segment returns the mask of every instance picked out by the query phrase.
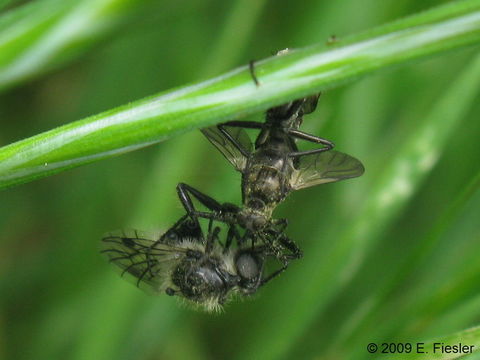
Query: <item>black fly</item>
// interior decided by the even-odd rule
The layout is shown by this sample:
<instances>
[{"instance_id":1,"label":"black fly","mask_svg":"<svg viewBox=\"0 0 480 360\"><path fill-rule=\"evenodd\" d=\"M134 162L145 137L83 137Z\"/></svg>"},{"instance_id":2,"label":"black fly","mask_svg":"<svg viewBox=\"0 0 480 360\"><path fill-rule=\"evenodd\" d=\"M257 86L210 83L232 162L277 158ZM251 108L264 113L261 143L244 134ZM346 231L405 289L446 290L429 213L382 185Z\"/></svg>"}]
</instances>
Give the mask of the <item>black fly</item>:
<instances>
[{"instance_id":1,"label":"black fly","mask_svg":"<svg viewBox=\"0 0 480 360\"><path fill-rule=\"evenodd\" d=\"M137 286L148 292L179 296L208 311L220 310L222 305L236 293L245 296L255 293L259 288L284 270L285 266L269 275L264 277L264 267L266 259L270 256L269 249L263 246L251 247L239 246L234 249L228 248L219 241L218 236L221 228L212 226L213 219L209 220L208 233L205 240L201 227L188 216L183 216L174 226L161 236L157 236L136 230L111 232L103 238L103 252L108 256L109 260L122 269L122 277L126 272L132 276Z\"/></svg>"},{"instance_id":2,"label":"black fly","mask_svg":"<svg viewBox=\"0 0 480 360\"><path fill-rule=\"evenodd\" d=\"M191 219L198 222L198 218L212 218L230 224L230 232L234 232L237 224L246 230L242 236L238 234L227 236L227 242L235 237L241 245L247 240L251 240L252 244L259 243L267 247L274 257L283 263L283 270L287 267L290 260L302 257L302 253L298 246L284 234L287 223L286 219L272 219L273 210L291 191L311 186L360 176L364 171L363 165L356 159L346 154L332 150L333 142L299 131L304 115L313 112L316 107L319 95L313 95L268 110L265 123L238 121L233 121L202 130L204 134L242 174L242 208L230 203L221 204L211 197L184 183L177 185L177 192L182 203ZM300 152L296 144L296 138L323 145L319 148ZM253 145L244 128L261 130ZM196 199L210 211L205 212L195 209L192 198Z\"/></svg>"},{"instance_id":3,"label":"black fly","mask_svg":"<svg viewBox=\"0 0 480 360\"><path fill-rule=\"evenodd\" d=\"M317 94L268 109L265 123L246 121L233 121L201 130L208 139L242 175L242 209L229 204L229 208L214 206L205 201L205 195L185 184L180 184L178 188L179 195L183 203L187 203L187 211L192 211L188 206L190 194L212 210L223 213L233 213L238 224L252 232L257 232L266 227L271 227L285 220L272 220L272 213L276 206L285 199L291 191L326 183L357 177L363 174L364 168L360 161L346 154L332 150L334 143L299 130L304 115L315 111L319 95ZM306 140L323 146L311 150L299 151L295 139ZM260 129L254 145L244 129Z\"/></svg>"}]
</instances>

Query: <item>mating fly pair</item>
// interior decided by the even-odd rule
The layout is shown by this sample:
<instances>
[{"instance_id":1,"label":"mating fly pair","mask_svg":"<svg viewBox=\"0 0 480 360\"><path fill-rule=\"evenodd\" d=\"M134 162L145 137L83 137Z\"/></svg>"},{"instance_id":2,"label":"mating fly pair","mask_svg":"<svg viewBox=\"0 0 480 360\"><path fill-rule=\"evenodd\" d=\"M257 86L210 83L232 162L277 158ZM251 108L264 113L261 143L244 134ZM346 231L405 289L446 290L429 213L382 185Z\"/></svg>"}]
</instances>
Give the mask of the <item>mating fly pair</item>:
<instances>
[{"instance_id":1,"label":"mating fly pair","mask_svg":"<svg viewBox=\"0 0 480 360\"><path fill-rule=\"evenodd\" d=\"M297 245L284 234L287 219L273 219L272 214L277 205L285 199L291 191L316 185L361 176L364 171L363 165L356 159L346 154L332 150L334 143L299 130L304 115L313 112L317 105L319 93L269 109L264 123L248 121L233 121L201 130L207 138L242 175L242 207L227 203L221 203L186 184L181 183L176 187L179 197L187 212L175 225L162 236L151 236L138 231L111 233L104 238L104 251L110 260L137 280L137 286L182 297L209 310L217 309L234 294L249 295L287 268L289 261L300 258L302 254ZM265 262L271 258L279 260L283 266L268 276L264 275ZM320 145L317 149L299 151L295 140L303 140ZM208 235L204 236L199 222L201 218L208 219ZM256 129L260 132L253 144L245 129ZM194 207L192 197L209 210L200 212ZM226 224L227 229L223 231L214 222Z\"/></svg>"},{"instance_id":2,"label":"mating fly pair","mask_svg":"<svg viewBox=\"0 0 480 360\"><path fill-rule=\"evenodd\" d=\"M199 217L216 219L234 225L238 225L246 230L241 241L249 240L258 241L269 247L286 268L289 260L301 257L301 250L283 233L287 224L287 219L273 219L272 214L277 205L283 201L291 191L326 183L357 177L363 174L364 168L360 161L346 154L333 150L334 143L299 130L304 115L313 112L317 105L319 93L267 110L265 123L246 121L233 121L201 130L207 138L242 175L242 207L227 203L222 204L192 187L182 183L178 185L177 190L181 201L190 216L195 220ZM321 145L321 147L304 151L299 150L296 143L297 138ZM208 208L209 212L198 211L193 207L192 197ZM253 145L245 129L256 129L260 131Z\"/></svg>"}]
</instances>

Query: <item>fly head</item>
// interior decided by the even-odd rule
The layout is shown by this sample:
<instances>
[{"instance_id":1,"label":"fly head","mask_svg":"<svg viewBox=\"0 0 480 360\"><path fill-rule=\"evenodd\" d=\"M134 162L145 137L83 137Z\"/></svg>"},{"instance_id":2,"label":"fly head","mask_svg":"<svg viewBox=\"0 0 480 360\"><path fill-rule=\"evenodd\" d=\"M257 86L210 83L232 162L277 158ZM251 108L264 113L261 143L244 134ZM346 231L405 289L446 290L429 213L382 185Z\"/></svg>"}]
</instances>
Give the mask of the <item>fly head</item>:
<instances>
[{"instance_id":1,"label":"fly head","mask_svg":"<svg viewBox=\"0 0 480 360\"><path fill-rule=\"evenodd\" d=\"M298 99L293 101L276 107L270 108L267 112L266 122L285 129L297 129L301 126L303 119L303 115L312 113L316 109L320 93L304 98Z\"/></svg>"}]
</instances>

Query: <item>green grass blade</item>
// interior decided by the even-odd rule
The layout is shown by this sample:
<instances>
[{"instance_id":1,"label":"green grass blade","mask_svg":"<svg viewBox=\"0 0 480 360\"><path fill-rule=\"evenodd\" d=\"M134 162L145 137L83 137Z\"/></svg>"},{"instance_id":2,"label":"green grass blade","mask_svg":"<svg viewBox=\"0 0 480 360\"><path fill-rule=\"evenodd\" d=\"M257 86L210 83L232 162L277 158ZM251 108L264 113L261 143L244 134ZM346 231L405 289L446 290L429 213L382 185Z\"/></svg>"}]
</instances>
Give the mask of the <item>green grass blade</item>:
<instances>
[{"instance_id":1,"label":"green grass blade","mask_svg":"<svg viewBox=\"0 0 480 360\"><path fill-rule=\"evenodd\" d=\"M363 347L373 340L377 342L429 338L470 326L475 323L479 313L478 296L471 289L476 286L480 268L475 255L478 251L478 235L472 230L463 231L466 222L475 222L475 215L480 209L479 195L480 173L478 173L436 222L424 239L420 238L419 248L403 254L407 258L398 265L395 275L386 277L388 281L380 286L378 291L367 297L360 303L341 332L343 337L341 345L336 340L328 352L333 354L343 348L349 359L357 359L368 358ZM458 251L459 247L465 250L464 255L453 263L448 261L448 255ZM389 322L381 321L388 316ZM354 333L347 333L353 329Z\"/></svg>"},{"instance_id":2,"label":"green grass blade","mask_svg":"<svg viewBox=\"0 0 480 360\"><path fill-rule=\"evenodd\" d=\"M318 242L309 252L313 254L329 253L320 264L316 261L309 261L303 269L303 274L297 275L303 279L299 284L292 282L291 288L282 288L282 295L278 295L277 307L264 309L263 316L269 320L249 333L245 341L248 345L245 352L239 358L246 359L254 357L265 359L275 359L286 353L299 336L325 307L342 286L351 279L369 251L381 238L382 232L392 223L438 160L444 150L448 149L448 137L461 122L465 114L475 103L479 89L480 67L480 55L464 71L438 102L423 122L385 166L383 175L367 195L364 206L358 212L359 216L327 249L321 248L325 245ZM285 308L295 309L295 316L287 317L282 314ZM320 228L316 238L323 235ZM269 334L268 338L260 334Z\"/></svg>"},{"instance_id":3,"label":"green grass blade","mask_svg":"<svg viewBox=\"0 0 480 360\"><path fill-rule=\"evenodd\" d=\"M29 3L12 10L0 18L0 91L4 90L56 67L82 52L119 24L129 16L132 9L139 6L145 1L121 0L83 0L79 1L65 0L42 0Z\"/></svg>"},{"instance_id":4,"label":"green grass blade","mask_svg":"<svg viewBox=\"0 0 480 360\"><path fill-rule=\"evenodd\" d=\"M356 338L358 344L368 343L368 339L372 339L372 333L366 335L365 328L378 322L384 312L380 311L381 306L388 302L389 297L394 297L394 292L398 285L408 281L412 276L412 272L419 268L426 258L438 244L442 236L451 228L466 206L480 188L480 171L462 191L454 202L448 206L444 213L440 216L423 241L416 246L414 250L410 251L402 261L395 274L390 277L370 296L361 304L359 304L358 309L350 316L350 320L345 323L342 330L336 333L337 337L332 341L330 353L334 353L338 349L352 344ZM397 309L397 317L406 319L408 315ZM352 358L361 354L355 354L355 347L351 347ZM395 325L400 326L399 321L392 321ZM414 306L410 303L409 310ZM429 289L428 293L433 292Z\"/></svg>"},{"instance_id":5,"label":"green grass blade","mask_svg":"<svg viewBox=\"0 0 480 360\"><path fill-rule=\"evenodd\" d=\"M153 144L185 131L264 109L287 100L328 88L390 66L429 56L454 48L480 42L480 1L461 1L454 6L440 7L396 22L373 32L375 37L364 36L358 41L326 50L324 44L296 51L285 56L277 57L258 63L256 72L262 84L258 87L254 86L246 67L235 70L213 80L141 100L55 129L4 147L0 149L0 189L57 173L64 170Z\"/></svg>"},{"instance_id":6,"label":"green grass blade","mask_svg":"<svg viewBox=\"0 0 480 360\"><path fill-rule=\"evenodd\" d=\"M246 46L251 38L251 35L265 5L268 0L241 0L232 2L232 9L220 34L213 49L204 63L204 67L201 72L201 75L211 76L218 73L221 69L225 69L225 65L231 66L238 61L239 55L243 53Z\"/></svg>"},{"instance_id":7,"label":"green grass blade","mask_svg":"<svg viewBox=\"0 0 480 360\"><path fill-rule=\"evenodd\" d=\"M22 1L23 0L0 0L0 11L4 11L17 5L16 3L18 3Z\"/></svg>"}]
</instances>

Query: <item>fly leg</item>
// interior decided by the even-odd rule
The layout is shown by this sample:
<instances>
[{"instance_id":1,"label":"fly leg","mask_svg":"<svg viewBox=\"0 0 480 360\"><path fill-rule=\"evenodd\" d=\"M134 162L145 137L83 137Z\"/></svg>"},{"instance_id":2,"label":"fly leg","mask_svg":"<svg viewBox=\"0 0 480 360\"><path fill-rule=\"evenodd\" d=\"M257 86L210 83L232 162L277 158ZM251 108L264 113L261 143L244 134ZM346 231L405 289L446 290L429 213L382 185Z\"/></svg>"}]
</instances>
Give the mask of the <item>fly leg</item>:
<instances>
[{"instance_id":1,"label":"fly leg","mask_svg":"<svg viewBox=\"0 0 480 360\"><path fill-rule=\"evenodd\" d=\"M255 290L250 293L256 292L258 288L259 288L265 283L264 280L266 280L262 278L261 273L262 275L265 267L265 260L266 259L262 258L259 271L260 276L258 276L258 278L253 288Z\"/></svg>"},{"instance_id":2,"label":"fly leg","mask_svg":"<svg viewBox=\"0 0 480 360\"><path fill-rule=\"evenodd\" d=\"M224 130L224 126L238 127L248 129L261 129L266 125L262 122L248 121L233 120L218 125L219 129L223 129L222 133Z\"/></svg>"},{"instance_id":3,"label":"fly leg","mask_svg":"<svg viewBox=\"0 0 480 360\"><path fill-rule=\"evenodd\" d=\"M237 238L237 242L239 245L243 245L244 244L248 241L251 240L251 243L250 248L252 251L255 250L256 237L260 237L259 233L252 232L251 230L246 229L242 236L238 236Z\"/></svg>"},{"instance_id":4,"label":"fly leg","mask_svg":"<svg viewBox=\"0 0 480 360\"><path fill-rule=\"evenodd\" d=\"M271 280L279 275L287 269L290 261L301 258L303 255L302 251L298 247L293 241L283 234L279 234L277 239L286 249L290 251L290 254L279 254L277 249L273 249L275 258L282 263L281 267L262 280L260 286L264 285Z\"/></svg>"},{"instance_id":5,"label":"fly leg","mask_svg":"<svg viewBox=\"0 0 480 360\"><path fill-rule=\"evenodd\" d=\"M218 241L218 235L221 229L218 226L212 229L213 223L214 218L210 218L212 219L209 219L208 232L206 244L205 248L205 252L206 254L210 254L212 252L215 240L216 241Z\"/></svg>"},{"instance_id":6,"label":"fly leg","mask_svg":"<svg viewBox=\"0 0 480 360\"><path fill-rule=\"evenodd\" d=\"M275 257L281 261L286 260L292 260L302 258L303 254L302 250L296 245L296 243L287 236L282 231L271 229L268 236L271 250L274 253ZM285 254L285 249L290 253Z\"/></svg>"},{"instance_id":7,"label":"fly leg","mask_svg":"<svg viewBox=\"0 0 480 360\"><path fill-rule=\"evenodd\" d=\"M315 143L324 145L324 147L317 149L302 151L291 152L287 155L290 157L298 157L306 155L309 155L326 151L333 149L335 145L334 143L326 139L321 138L314 135L310 134L297 130L293 129L288 129L288 134L293 137Z\"/></svg>"},{"instance_id":8,"label":"fly leg","mask_svg":"<svg viewBox=\"0 0 480 360\"><path fill-rule=\"evenodd\" d=\"M240 210L236 205L228 203L221 204L211 197L184 183L179 183L177 186L177 192L181 202L188 214L195 223L198 224L198 218L213 219L224 222L231 225L234 222L235 214ZM194 208L191 196L198 200L200 203L210 210L210 212L199 211Z\"/></svg>"},{"instance_id":9,"label":"fly leg","mask_svg":"<svg viewBox=\"0 0 480 360\"><path fill-rule=\"evenodd\" d=\"M217 125L218 129L227 140L239 150L242 155L248 158L251 155L248 149L247 149L229 133L225 126L236 127L247 129L263 129L264 125L265 124L257 122L251 121L230 121L225 123Z\"/></svg>"},{"instance_id":10,"label":"fly leg","mask_svg":"<svg viewBox=\"0 0 480 360\"><path fill-rule=\"evenodd\" d=\"M220 220L221 215L220 214L223 206L214 199L192 187L184 183L179 183L177 186L177 193L182 204L187 212L187 213L197 226L200 226L198 221L198 217L202 218L211 219L211 218L215 219ZM191 195L195 198L212 212L205 212L197 211L194 206L192 200Z\"/></svg>"},{"instance_id":11,"label":"fly leg","mask_svg":"<svg viewBox=\"0 0 480 360\"><path fill-rule=\"evenodd\" d=\"M283 233L283 230L274 229L269 227L261 237L262 241L268 248L269 255L274 256L278 260L282 262L293 260L301 258L303 254L300 248L296 244L296 243ZM285 226L286 222L283 222L279 225Z\"/></svg>"},{"instance_id":12,"label":"fly leg","mask_svg":"<svg viewBox=\"0 0 480 360\"><path fill-rule=\"evenodd\" d=\"M232 243L233 239L236 239L238 245L241 241L241 237L236 229L234 224L231 224L229 227L227 234L227 236L224 248L224 253L226 253L230 247Z\"/></svg>"},{"instance_id":13,"label":"fly leg","mask_svg":"<svg viewBox=\"0 0 480 360\"><path fill-rule=\"evenodd\" d=\"M280 219L276 219L272 220L272 224L276 226L278 226L280 227L275 230L280 233L281 233L285 230L288 225L288 219L284 218Z\"/></svg>"},{"instance_id":14,"label":"fly leg","mask_svg":"<svg viewBox=\"0 0 480 360\"><path fill-rule=\"evenodd\" d=\"M296 243L284 234L280 234L276 240L285 248L289 251L290 251L290 254L286 255L281 255L280 258L282 258L290 260L299 259L303 257L303 253L301 249L296 245Z\"/></svg>"},{"instance_id":15,"label":"fly leg","mask_svg":"<svg viewBox=\"0 0 480 360\"><path fill-rule=\"evenodd\" d=\"M276 277L285 271L288 267L289 261L287 260L283 260L282 262L282 266L278 269L266 277L262 279L258 287L260 287L264 285L274 278Z\"/></svg>"}]
</instances>

